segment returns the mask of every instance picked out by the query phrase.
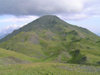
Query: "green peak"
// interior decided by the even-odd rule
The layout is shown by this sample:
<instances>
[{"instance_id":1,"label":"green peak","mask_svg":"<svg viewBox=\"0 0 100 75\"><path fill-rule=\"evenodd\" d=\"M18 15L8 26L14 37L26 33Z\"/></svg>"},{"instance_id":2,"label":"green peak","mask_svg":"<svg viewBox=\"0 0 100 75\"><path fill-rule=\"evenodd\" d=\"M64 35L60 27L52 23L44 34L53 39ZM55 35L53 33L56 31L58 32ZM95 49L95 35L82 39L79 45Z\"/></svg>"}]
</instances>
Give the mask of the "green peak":
<instances>
[{"instance_id":1,"label":"green peak","mask_svg":"<svg viewBox=\"0 0 100 75\"><path fill-rule=\"evenodd\" d=\"M45 15L43 16L42 16L39 18L32 22L31 21L32 26L33 24L38 25L36 24L41 25L49 25L62 24L62 26L65 22L55 15Z\"/></svg>"},{"instance_id":2,"label":"green peak","mask_svg":"<svg viewBox=\"0 0 100 75\"><path fill-rule=\"evenodd\" d=\"M41 18L60 18L55 15L45 15L40 17Z\"/></svg>"},{"instance_id":3,"label":"green peak","mask_svg":"<svg viewBox=\"0 0 100 75\"><path fill-rule=\"evenodd\" d=\"M60 18L55 15L46 15L42 16L36 20L40 21L45 22L43 21L47 22L49 21L49 22L53 21L62 20Z\"/></svg>"}]
</instances>

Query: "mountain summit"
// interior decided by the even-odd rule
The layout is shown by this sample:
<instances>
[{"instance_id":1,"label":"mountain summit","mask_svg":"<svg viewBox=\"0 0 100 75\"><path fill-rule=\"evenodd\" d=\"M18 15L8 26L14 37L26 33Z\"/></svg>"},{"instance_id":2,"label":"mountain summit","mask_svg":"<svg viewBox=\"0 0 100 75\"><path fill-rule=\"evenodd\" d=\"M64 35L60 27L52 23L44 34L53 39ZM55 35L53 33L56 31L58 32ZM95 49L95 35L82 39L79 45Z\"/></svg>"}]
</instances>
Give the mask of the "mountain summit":
<instances>
[{"instance_id":1,"label":"mountain summit","mask_svg":"<svg viewBox=\"0 0 100 75\"><path fill-rule=\"evenodd\" d=\"M43 16L39 18L34 21L33 21L27 25L22 28L22 30L27 31L34 30L41 29L50 28L48 29L55 27L56 25L60 26L58 25L65 25L65 27L67 23L62 20L58 17L54 15L46 15L44 16Z\"/></svg>"},{"instance_id":2,"label":"mountain summit","mask_svg":"<svg viewBox=\"0 0 100 75\"><path fill-rule=\"evenodd\" d=\"M36 22L37 25L37 23L40 24L40 23L45 25L48 24L46 25L51 24L61 23L65 22L58 17L54 15L46 15L44 16L43 16L39 18L32 22L32 23Z\"/></svg>"},{"instance_id":3,"label":"mountain summit","mask_svg":"<svg viewBox=\"0 0 100 75\"><path fill-rule=\"evenodd\" d=\"M86 63L94 64L99 62L100 60L98 59L100 54L100 37L96 36L95 34L88 30L84 28L73 25L70 24L62 20L58 17L53 15L45 15L47 16L43 16L35 20L19 29L14 31L14 32L8 35L4 38L0 40L0 47L9 50L15 51L26 55L30 57L33 57L42 61L46 61L61 62L77 63L81 64Z\"/></svg>"}]
</instances>

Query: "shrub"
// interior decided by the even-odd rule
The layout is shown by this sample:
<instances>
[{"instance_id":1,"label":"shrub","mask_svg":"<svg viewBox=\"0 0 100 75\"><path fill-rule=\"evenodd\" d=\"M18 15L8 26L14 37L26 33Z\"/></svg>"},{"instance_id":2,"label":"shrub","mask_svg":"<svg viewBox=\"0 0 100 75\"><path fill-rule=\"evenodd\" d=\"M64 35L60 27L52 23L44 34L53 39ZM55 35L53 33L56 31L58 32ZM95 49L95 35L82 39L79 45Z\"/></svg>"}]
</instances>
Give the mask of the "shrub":
<instances>
[{"instance_id":1,"label":"shrub","mask_svg":"<svg viewBox=\"0 0 100 75\"><path fill-rule=\"evenodd\" d=\"M72 57L69 61L70 63L81 64L85 64L87 60L87 57L86 56L81 54L80 50L77 49L77 50L71 52Z\"/></svg>"}]
</instances>

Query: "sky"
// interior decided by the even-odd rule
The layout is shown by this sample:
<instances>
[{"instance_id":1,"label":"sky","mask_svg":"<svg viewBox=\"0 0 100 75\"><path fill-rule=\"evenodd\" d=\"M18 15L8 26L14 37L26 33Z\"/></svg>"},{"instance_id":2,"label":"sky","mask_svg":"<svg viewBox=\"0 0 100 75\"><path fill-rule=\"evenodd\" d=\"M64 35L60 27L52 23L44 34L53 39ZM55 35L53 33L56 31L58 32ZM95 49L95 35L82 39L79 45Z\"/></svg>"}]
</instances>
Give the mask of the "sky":
<instances>
[{"instance_id":1,"label":"sky","mask_svg":"<svg viewBox=\"0 0 100 75\"><path fill-rule=\"evenodd\" d=\"M6 33L10 32L9 33L15 29L17 29L36 19L41 16L46 15L56 15L60 17L62 19L69 23L74 24L72 25L77 25L88 29L97 34L99 34L100 32L100 0L0 0L0 33Z\"/></svg>"}]
</instances>

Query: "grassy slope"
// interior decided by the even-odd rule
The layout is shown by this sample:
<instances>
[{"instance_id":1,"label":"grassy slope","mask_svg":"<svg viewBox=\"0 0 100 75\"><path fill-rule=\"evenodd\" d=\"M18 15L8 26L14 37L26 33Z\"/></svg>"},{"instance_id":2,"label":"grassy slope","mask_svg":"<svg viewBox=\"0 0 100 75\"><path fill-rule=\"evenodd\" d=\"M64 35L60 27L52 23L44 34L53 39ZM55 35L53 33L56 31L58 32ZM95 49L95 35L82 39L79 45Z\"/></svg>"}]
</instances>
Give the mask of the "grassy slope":
<instances>
[{"instance_id":1,"label":"grassy slope","mask_svg":"<svg viewBox=\"0 0 100 75\"><path fill-rule=\"evenodd\" d=\"M0 64L10 64L23 63L29 63L38 61L38 59L31 57L27 56L23 54L12 51L3 49L0 48Z\"/></svg>"},{"instance_id":2,"label":"grassy slope","mask_svg":"<svg viewBox=\"0 0 100 75\"><path fill-rule=\"evenodd\" d=\"M99 59L100 57L100 47L98 43L97 45L95 41L92 41L85 38L81 39L80 41L76 41L72 42L72 38L75 37L75 39L80 39L79 36L75 35L72 33L68 34L65 38L68 40L63 40L63 37L60 36L56 34L56 35L53 33L50 33L48 30L46 33L38 34L38 35L34 32L22 32L19 34L15 36L9 40L1 44L0 43L0 47L10 50L12 50L26 55L41 59L41 60L46 61L51 61L53 60L59 62L67 62L71 57L71 55L69 53L71 50L80 49L82 54L86 55L88 59L88 63L96 64L96 63L100 61ZM49 37L48 36L47 32L49 33ZM51 37L50 35L51 34ZM17 44L14 44L15 43Z\"/></svg>"},{"instance_id":3,"label":"grassy slope","mask_svg":"<svg viewBox=\"0 0 100 75\"><path fill-rule=\"evenodd\" d=\"M0 75L100 75L100 67L88 66L77 65L67 64L53 63L33 63L35 64L30 64L16 65L2 66L0 66Z\"/></svg>"}]
</instances>

